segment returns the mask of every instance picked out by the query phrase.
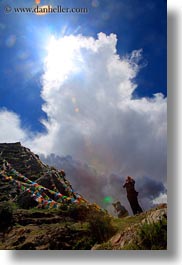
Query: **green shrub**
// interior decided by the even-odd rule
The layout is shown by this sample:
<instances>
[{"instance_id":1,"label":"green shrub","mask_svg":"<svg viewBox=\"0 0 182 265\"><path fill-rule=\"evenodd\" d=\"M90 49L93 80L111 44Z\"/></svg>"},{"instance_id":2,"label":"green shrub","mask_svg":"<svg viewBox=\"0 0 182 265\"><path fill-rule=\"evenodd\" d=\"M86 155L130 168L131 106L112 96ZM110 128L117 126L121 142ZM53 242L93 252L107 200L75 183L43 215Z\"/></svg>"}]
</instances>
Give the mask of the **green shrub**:
<instances>
[{"instance_id":1,"label":"green shrub","mask_svg":"<svg viewBox=\"0 0 182 265\"><path fill-rule=\"evenodd\" d=\"M166 250L167 248L167 220L168 219L164 218L162 220L156 223L147 223L147 222L141 225L140 229L138 231L137 236L134 241L130 244L127 245L123 248L121 249L130 250Z\"/></svg>"},{"instance_id":2,"label":"green shrub","mask_svg":"<svg viewBox=\"0 0 182 265\"><path fill-rule=\"evenodd\" d=\"M91 235L95 243L101 243L108 240L116 231L111 223L111 217L105 213L99 212L97 212L93 213L95 214L91 213L88 219L88 224Z\"/></svg>"},{"instance_id":3,"label":"green shrub","mask_svg":"<svg viewBox=\"0 0 182 265\"><path fill-rule=\"evenodd\" d=\"M139 232L139 236L141 241L141 245L140 243L142 249L161 250L167 249L167 222L166 218L163 218L162 220L156 223L149 223L151 224L145 223L143 224Z\"/></svg>"},{"instance_id":4,"label":"green shrub","mask_svg":"<svg viewBox=\"0 0 182 265\"><path fill-rule=\"evenodd\" d=\"M77 221L85 221L87 218L89 211L88 207L84 204L71 204L68 208L68 216L72 218Z\"/></svg>"}]
</instances>

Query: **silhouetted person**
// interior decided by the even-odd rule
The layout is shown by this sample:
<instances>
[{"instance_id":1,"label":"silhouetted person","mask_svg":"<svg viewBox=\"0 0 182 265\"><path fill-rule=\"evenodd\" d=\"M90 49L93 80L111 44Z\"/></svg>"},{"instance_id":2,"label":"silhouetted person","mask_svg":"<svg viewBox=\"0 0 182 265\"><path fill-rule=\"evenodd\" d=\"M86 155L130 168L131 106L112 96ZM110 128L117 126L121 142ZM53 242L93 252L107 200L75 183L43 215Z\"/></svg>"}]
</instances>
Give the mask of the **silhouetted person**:
<instances>
[{"instance_id":1,"label":"silhouetted person","mask_svg":"<svg viewBox=\"0 0 182 265\"><path fill-rule=\"evenodd\" d=\"M124 182L123 188L126 188L127 193L127 197L131 207L134 215L139 213L143 212L143 211L138 202L138 197L137 199L138 193L135 189L135 183L134 179L132 179L129 175L126 179L125 184Z\"/></svg>"}]
</instances>

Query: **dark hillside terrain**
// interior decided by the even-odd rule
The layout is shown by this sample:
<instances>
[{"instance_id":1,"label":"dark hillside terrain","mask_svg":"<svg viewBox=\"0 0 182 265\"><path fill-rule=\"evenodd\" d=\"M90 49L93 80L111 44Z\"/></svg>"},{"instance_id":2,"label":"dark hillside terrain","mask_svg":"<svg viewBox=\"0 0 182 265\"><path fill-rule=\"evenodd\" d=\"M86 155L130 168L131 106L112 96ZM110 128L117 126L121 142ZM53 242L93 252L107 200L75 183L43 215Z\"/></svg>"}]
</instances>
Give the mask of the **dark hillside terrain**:
<instances>
[{"instance_id":1,"label":"dark hillside terrain","mask_svg":"<svg viewBox=\"0 0 182 265\"><path fill-rule=\"evenodd\" d=\"M129 216L121 218L116 218L108 214L106 210L102 209L96 204L91 204L81 195L74 191L63 170L58 170L42 163L38 156L33 153L27 148L22 146L21 143L13 143L7 144L0 144L0 249L33 250L37 250L58 249L62 250L111 249L167 249L167 204L160 205L156 208L135 216Z\"/></svg>"}]
</instances>

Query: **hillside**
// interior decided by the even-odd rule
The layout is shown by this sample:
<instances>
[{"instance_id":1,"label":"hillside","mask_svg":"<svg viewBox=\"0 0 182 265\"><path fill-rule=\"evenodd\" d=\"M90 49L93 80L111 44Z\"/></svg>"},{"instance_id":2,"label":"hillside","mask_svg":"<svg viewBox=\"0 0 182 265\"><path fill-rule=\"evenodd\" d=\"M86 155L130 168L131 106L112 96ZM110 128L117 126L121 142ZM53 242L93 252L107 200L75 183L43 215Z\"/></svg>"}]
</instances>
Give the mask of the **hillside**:
<instances>
[{"instance_id":1,"label":"hillside","mask_svg":"<svg viewBox=\"0 0 182 265\"><path fill-rule=\"evenodd\" d=\"M26 249L42 250L51 249L72 249L70 250L88 249L166 249L167 245L167 205L160 205L156 208L136 216L130 216L122 218L115 218L109 215L106 210L100 208L98 205L89 203L83 196L74 191L63 170L57 170L44 164L40 161L39 157L23 146L19 143L5 144L0 144L0 249L17 249L21 250Z\"/></svg>"},{"instance_id":2,"label":"hillside","mask_svg":"<svg viewBox=\"0 0 182 265\"><path fill-rule=\"evenodd\" d=\"M6 201L10 199L13 201L18 202L19 206L23 208L30 208L33 206L37 206L43 208L58 208L60 204L68 202L77 203L85 200L82 196L74 192L71 185L65 177L65 171L59 171L52 167L43 164L40 160L38 156L33 153L27 148L23 147L20 143L14 143L12 144L0 144L0 165L1 175L0 179L1 189L0 201Z\"/></svg>"}]
</instances>

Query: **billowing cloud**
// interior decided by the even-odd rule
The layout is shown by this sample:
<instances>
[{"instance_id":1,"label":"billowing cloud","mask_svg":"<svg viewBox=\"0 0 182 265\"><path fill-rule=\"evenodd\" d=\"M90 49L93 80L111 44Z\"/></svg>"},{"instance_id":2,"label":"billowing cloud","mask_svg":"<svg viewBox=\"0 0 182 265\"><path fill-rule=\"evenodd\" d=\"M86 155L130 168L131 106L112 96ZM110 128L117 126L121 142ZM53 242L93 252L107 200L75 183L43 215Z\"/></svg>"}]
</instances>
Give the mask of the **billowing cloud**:
<instances>
[{"instance_id":1,"label":"billowing cloud","mask_svg":"<svg viewBox=\"0 0 182 265\"><path fill-rule=\"evenodd\" d=\"M138 85L133 81L140 68L139 63L141 56L141 50L132 52L131 54L121 58L117 53L117 37L113 34L107 36L103 33L99 33L97 38L78 36L66 36L60 39L52 38L45 61L45 70L42 81L43 85L41 94L44 101L43 110L46 112L48 119L43 121L47 130L47 134L38 136L33 143L32 146L35 151L47 154L52 152L61 155L70 155L79 160L84 161L91 165L100 173L118 172L122 175L147 176L164 181L166 176L166 100L162 94L155 94L153 98L147 98L133 99L132 94Z\"/></svg>"}]
</instances>

